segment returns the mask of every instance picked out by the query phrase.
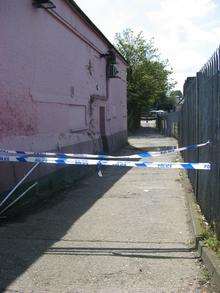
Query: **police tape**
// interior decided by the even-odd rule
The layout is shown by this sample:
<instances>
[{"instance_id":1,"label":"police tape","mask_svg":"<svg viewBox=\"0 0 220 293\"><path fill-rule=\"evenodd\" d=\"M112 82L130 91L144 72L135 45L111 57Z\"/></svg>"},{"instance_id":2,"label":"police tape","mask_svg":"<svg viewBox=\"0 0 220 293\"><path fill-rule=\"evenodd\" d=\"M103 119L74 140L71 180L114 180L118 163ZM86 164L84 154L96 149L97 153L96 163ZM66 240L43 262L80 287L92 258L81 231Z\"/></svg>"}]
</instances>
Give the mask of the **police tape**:
<instances>
[{"instance_id":1,"label":"police tape","mask_svg":"<svg viewBox=\"0 0 220 293\"><path fill-rule=\"evenodd\" d=\"M11 162L37 163L53 164L62 165L88 165L107 166L130 167L148 168L169 169L182 169L211 170L211 163L180 163L158 162L141 162L143 161L136 162L132 161L108 160L84 159L69 158L51 157L34 157L23 155L24 156L6 155L0 155L0 161Z\"/></svg>"},{"instance_id":2,"label":"police tape","mask_svg":"<svg viewBox=\"0 0 220 293\"><path fill-rule=\"evenodd\" d=\"M187 150L194 150L200 147L206 146L206 145L210 144L210 141L208 141L200 144L196 144L184 147L178 148L173 148L161 151L149 152L141 152L137 154L124 156L99 155L95 154L80 154L66 153L46 152L42 152L20 151L0 149L0 153L11 155L22 156L24 155L36 157L48 157L53 156L61 158L83 158L104 159L138 159L150 157L155 157L167 154L179 153L179 152Z\"/></svg>"}]
</instances>

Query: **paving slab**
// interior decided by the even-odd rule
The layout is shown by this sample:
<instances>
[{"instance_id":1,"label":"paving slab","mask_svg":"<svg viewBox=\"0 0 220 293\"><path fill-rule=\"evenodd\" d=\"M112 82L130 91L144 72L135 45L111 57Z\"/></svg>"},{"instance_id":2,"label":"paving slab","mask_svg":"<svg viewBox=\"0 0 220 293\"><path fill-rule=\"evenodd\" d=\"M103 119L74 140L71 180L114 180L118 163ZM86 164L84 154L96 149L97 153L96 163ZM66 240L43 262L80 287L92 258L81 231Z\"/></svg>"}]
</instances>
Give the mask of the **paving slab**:
<instances>
[{"instance_id":1,"label":"paving slab","mask_svg":"<svg viewBox=\"0 0 220 293\"><path fill-rule=\"evenodd\" d=\"M178 170L136 169L115 168L110 167L103 170L103 177L99 178L96 174L85 179L72 189L56 196L30 215L22 217L17 221L5 223L0 226L0 292L194 292L201 289L203 269L197 255L191 248L193 236L184 190L181 184ZM176 139L161 136L153 129L143 128L129 139L129 146L121 150L121 154L133 154L140 148L171 146L177 145ZM181 158L177 155L169 155L162 158L155 158L150 160L176 161Z\"/></svg>"}]
</instances>

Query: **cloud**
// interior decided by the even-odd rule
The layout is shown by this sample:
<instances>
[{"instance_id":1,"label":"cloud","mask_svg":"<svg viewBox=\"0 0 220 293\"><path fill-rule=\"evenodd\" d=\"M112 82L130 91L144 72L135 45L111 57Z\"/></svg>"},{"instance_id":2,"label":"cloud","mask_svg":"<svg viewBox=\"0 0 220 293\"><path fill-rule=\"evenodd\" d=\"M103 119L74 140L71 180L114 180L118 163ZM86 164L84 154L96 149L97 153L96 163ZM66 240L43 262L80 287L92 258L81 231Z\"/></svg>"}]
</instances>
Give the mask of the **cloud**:
<instances>
[{"instance_id":1,"label":"cloud","mask_svg":"<svg viewBox=\"0 0 220 293\"><path fill-rule=\"evenodd\" d=\"M164 18L168 17L178 23L182 23L182 20L190 19L194 19L195 17L199 18L203 17L208 14L216 8L216 3L212 0L178 0L180 1L172 0L161 0L163 1L159 1L161 7L160 8L160 14L163 14Z\"/></svg>"},{"instance_id":2,"label":"cloud","mask_svg":"<svg viewBox=\"0 0 220 293\"><path fill-rule=\"evenodd\" d=\"M177 1L173 0L165 0L163 1L159 1L160 5L159 9L152 11L146 11L146 16L152 27L154 27L153 34L154 34L156 46L158 46L160 50L169 60L175 73L174 77L178 82L178 87L182 87L184 81L188 75L195 75L206 60L208 55L217 47L220 29L219 22L215 20L211 25L208 20L215 16L215 12L217 9L217 4L212 0L181 0Z\"/></svg>"},{"instance_id":3,"label":"cloud","mask_svg":"<svg viewBox=\"0 0 220 293\"><path fill-rule=\"evenodd\" d=\"M112 0L111 3L107 0L95 0L91 1L85 0L78 0L77 3L106 36L113 42L115 33L120 32L124 29L130 27L136 32L143 31L146 39L154 38L156 47L158 47L164 59L168 58L174 71L174 77L178 82L178 87L182 88L183 83L187 76L194 75L208 59L218 45L220 33L220 3L216 0L135 0L119 0Z\"/></svg>"}]
</instances>

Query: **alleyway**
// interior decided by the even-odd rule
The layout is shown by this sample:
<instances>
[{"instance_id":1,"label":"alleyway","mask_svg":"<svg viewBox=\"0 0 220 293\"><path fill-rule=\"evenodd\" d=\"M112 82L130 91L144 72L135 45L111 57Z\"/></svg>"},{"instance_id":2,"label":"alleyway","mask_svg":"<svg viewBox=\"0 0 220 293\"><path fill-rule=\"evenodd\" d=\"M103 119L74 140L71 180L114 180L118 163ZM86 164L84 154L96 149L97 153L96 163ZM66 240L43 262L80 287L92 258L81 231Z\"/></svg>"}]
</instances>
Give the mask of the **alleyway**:
<instances>
[{"instance_id":1,"label":"alleyway","mask_svg":"<svg viewBox=\"0 0 220 293\"><path fill-rule=\"evenodd\" d=\"M178 170L106 168L103 173L104 177L100 178L96 174L82 181L70 191L60 195L61 199L55 199L40 210L18 222L0 226L0 291L13 292L193 292L200 287L200 283L203 273L195 252L190 251L193 236L183 188ZM152 129L143 127L140 131L129 139L130 145L120 152L129 155L142 149L176 145L176 141L172 138L164 137L158 134ZM162 161L179 160L177 155L156 159Z\"/></svg>"}]
</instances>

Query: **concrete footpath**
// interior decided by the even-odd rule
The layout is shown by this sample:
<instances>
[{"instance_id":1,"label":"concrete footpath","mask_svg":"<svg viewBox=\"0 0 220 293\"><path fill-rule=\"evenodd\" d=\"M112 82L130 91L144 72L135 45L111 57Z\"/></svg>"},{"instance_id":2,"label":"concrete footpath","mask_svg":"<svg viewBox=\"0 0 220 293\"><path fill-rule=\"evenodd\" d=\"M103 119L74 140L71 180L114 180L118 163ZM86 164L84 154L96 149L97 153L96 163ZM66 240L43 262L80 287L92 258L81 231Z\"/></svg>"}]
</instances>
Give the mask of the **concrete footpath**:
<instances>
[{"instance_id":1,"label":"concrete footpath","mask_svg":"<svg viewBox=\"0 0 220 293\"><path fill-rule=\"evenodd\" d=\"M181 186L179 170L132 169L108 167L104 170L102 179L95 174L83 180L71 190L54 196L54 199L44 203L43 207L16 222L5 223L0 226L0 292L207 292L200 288L205 280L205 272L195 252L191 250L193 235L183 187ZM153 149L160 147L177 145L175 139L161 136L152 129L143 128L128 140L130 145L122 150L121 154L133 154L143 149ZM175 161L181 159L176 154L161 158L153 159L159 161Z\"/></svg>"}]
</instances>

